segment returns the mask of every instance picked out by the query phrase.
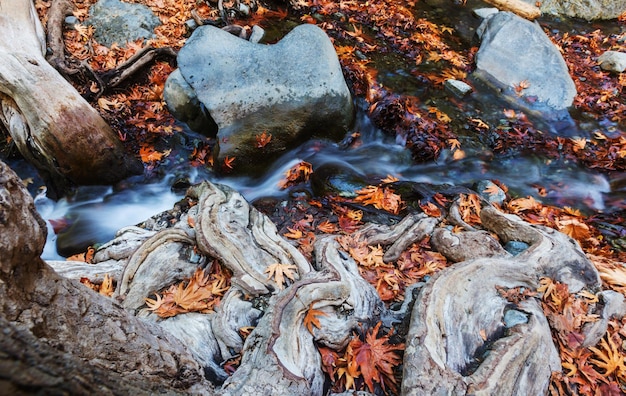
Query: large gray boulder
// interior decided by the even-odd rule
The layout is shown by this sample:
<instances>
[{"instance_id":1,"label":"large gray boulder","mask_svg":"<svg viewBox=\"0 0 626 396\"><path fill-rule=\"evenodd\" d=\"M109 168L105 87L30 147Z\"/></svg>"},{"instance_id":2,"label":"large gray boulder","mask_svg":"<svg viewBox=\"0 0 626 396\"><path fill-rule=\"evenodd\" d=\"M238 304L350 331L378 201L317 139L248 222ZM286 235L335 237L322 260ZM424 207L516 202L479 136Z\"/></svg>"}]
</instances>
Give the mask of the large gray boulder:
<instances>
[{"instance_id":1,"label":"large gray boulder","mask_svg":"<svg viewBox=\"0 0 626 396\"><path fill-rule=\"evenodd\" d=\"M626 11L626 0L542 0L540 8L542 13L556 15L579 18L588 20L607 19L614 19ZM534 0L523 0L533 5L537 2Z\"/></svg>"},{"instance_id":2,"label":"large gray boulder","mask_svg":"<svg viewBox=\"0 0 626 396\"><path fill-rule=\"evenodd\" d=\"M147 39L155 37L153 32L155 28L161 24L160 20L147 6L140 4L125 3L118 0L100 0L90 8L89 12L90 16L85 24L91 25L95 28L94 37L99 43L109 47L114 43L123 46L128 42L140 39Z\"/></svg>"},{"instance_id":3,"label":"large gray boulder","mask_svg":"<svg viewBox=\"0 0 626 396\"><path fill-rule=\"evenodd\" d=\"M556 46L549 39L538 24L527 20L509 12L499 12L486 18L478 30L481 40L480 48L476 55L476 69L474 76L499 88L508 99L530 108L557 112L570 107L577 92L569 73L567 66ZM525 88L519 87L521 82Z\"/></svg>"},{"instance_id":4,"label":"large gray boulder","mask_svg":"<svg viewBox=\"0 0 626 396\"><path fill-rule=\"evenodd\" d=\"M166 84L164 96L170 110L181 121L203 124L203 111L206 110L218 128L218 149L214 155L216 164L228 157L235 157L234 170L250 173L260 170L282 152L312 137L340 139L351 125L354 115L353 103L334 48L328 36L318 27L306 24L297 27L276 44L270 45L253 43L211 26L201 26L194 32L177 56L180 75L175 75ZM272 140L261 148L257 143L257 137L264 133L272 136ZM197 99L201 105L200 111L190 110L188 105Z\"/></svg>"}]
</instances>

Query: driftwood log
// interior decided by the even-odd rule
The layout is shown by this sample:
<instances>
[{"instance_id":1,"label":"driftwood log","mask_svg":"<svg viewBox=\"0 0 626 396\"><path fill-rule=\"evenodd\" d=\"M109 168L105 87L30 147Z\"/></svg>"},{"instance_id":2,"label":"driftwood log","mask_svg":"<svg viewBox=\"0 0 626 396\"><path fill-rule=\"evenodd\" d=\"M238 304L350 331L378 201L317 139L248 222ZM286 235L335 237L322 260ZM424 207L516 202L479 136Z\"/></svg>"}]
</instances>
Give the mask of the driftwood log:
<instances>
[{"instance_id":1,"label":"driftwood log","mask_svg":"<svg viewBox=\"0 0 626 396\"><path fill-rule=\"evenodd\" d=\"M143 224L143 228L131 227L120 231L115 239L96 251L95 264L78 267L95 282L106 272L118 281L115 296L109 300L62 276L77 277L76 268L51 262L57 273L39 259L46 230L19 179L2 164L0 192L2 326L0 362L0 380L13 389L24 390L27 383L38 389L91 391L103 389L110 393L132 390L180 393L324 395L327 380L316 345L337 349L343 348L361 323L407 323L401 394L545 394L553 371L561 371L560 362L537 297L531 297L515 304L503 298L495 287L536 289L543 275L567 284L571 290L599 291L599 275L574 241L555 230L531 225L486 205L481 212L483 229L454 234L443 225L442 219L419 214L410 215L394 226L369 225L358 231L373 245L383 245L387 261L393 261L409 245L430 235L432 246L454 263L408 294L401 310L392 310L383 303L374 288L361 277L355 262L340 246L334 235L317 236L312 264L278 233L273 223L230 188L205 182L189 189L185 210L175 209L176 221L160 221L158 215ZM213 314L187 313L162 320L145 308L144 299L159 290L187 277L198 267L214 266L215 258L232 272L231 286ZM278 263L291 266L295 275L280 285L266 274L268 266ZM510 240L524 241L530 247L515 257L500 246ZM317 317L321 325L308 331L303 320L310 307L325 312ZM224 362L240 354L242 362L233 374L224 371ZM80 361L80 380L68 378ZM238 330L244 327L255 327L245 340ZM51 356L63 363L52 366Z\"/></svg>"},{"instance_id":2,"label":"driftwood log","mask_svg":"<svg viewBox=\"0 0 626 396\"><path fill-rule=\"evenodd\" d=\"M31 0L0 0L0 100L0 123L8 131L20 153L42 173L53 194L60 194L73 184L111 184L142 170L139 160L125 154L124 148L117 136L103 119L55 69L45 60L46 46L45 35Z\"/></svg>"}]
</instances>

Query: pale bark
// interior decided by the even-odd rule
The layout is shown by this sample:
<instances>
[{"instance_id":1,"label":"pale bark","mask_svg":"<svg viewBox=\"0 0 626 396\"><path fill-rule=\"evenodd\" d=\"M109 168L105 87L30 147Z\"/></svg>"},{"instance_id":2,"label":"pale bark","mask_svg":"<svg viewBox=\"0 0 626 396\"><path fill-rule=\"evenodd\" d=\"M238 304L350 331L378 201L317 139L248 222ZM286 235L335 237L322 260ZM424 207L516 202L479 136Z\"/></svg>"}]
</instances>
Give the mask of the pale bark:
<instances>
[{"instance_id":1,"label":"pale bark","mask_svg":"<svg viewBox=\"0 0 626 396\"><path fill-rule=\"evenodd\" d=\"M537 7L529 3L522 0L484 0L488 3L493 5L499 9L503 11L509 11L514 13L524 18L532 21L536 19L541 16L541 10Z\"/></svg>"},{"instance_id":2,"label":"pale bark","mask_svg":"<svg viewBox=\"0 0 626 396\"><path fill-rule=\"evenodd\" d=\"M70 184L111 184L142 170L138 159L126 155L122 144L115 134L102 118L56 70L44 58L46 48L43 30L31 0L0 0L0 99L0 121L9 132L21 154L39 169L56 193L62 193Z\"/></svg>"}]
</instances>

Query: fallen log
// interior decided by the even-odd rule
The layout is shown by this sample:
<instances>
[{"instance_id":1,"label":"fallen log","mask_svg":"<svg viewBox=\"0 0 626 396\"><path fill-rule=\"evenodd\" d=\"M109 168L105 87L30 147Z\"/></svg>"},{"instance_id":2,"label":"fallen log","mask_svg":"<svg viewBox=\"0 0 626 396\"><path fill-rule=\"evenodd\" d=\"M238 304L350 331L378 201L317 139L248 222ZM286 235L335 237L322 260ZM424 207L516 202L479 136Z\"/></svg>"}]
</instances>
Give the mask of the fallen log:
<instances>
[{"instance_id":1,"label":"fallen log","mask_svg":"<svg viewBox=\"0 0 626 396\"><path fill-rule=\"evenodd\" d=\"M526 19L533 21L541 16L541 9L529 3L522 0L484 0L488 3L491 4L499 9L503 11L509 11L514 13Z\"/></svg>"},{"instance_id":2,"label":"fallen log","mask_svg":"<svg viewBox=\"0 0 626 396\"><path fill-rule=\"evenodd\" d=\"M79 94L45 59L46 45L42 27L31 0L0 0L0 99L0 121L8 131L21 154L39 170L49 186L51 195L62 195L72 184L112 184L130 175L142 172L141 163L136 157L127 155L117 136L97 112Z\"/></svg>"}]
</instances>

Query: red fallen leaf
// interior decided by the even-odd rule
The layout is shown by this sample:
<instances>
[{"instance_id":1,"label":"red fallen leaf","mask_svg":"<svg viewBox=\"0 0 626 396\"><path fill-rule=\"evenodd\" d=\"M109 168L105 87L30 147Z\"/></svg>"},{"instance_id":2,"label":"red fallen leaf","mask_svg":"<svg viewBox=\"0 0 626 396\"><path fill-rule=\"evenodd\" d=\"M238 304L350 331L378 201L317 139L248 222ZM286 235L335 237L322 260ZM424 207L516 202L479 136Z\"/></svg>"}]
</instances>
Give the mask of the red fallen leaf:
<instances>
[{"instance_id":1,"label":"red fallen leaf","mask_svg":"<svg viewBox=\"0 0 626 396\"><path fill-rule=\"evenodd\" d=\"M337 367L339 363L339 356L337 352L329 348L321 346L317 348L321 355L322 359L322 368L331 378L335 377L337 371Z\"/></svg>"},{"instance_id":2,"label":"red fallen leaf","mask_svg":"<svg viewBox=\"0 0 626 396\"><path fill-rule=\"evenodd\" d=\"M64 218L59 218L61 219L49 219L48 221L51 225L55 234L57 234L62 231L69 227L72 224L68 220Z\"/></svg>"},{"instance_id":3,"label":"red fallen leaf","mask_svg":"<svg viewBox=\"0 0 626 396\"><path fill-rule=\"evenodd\" d=\"M272 135L267 133L266 131L263 132L255 136L256 140L256 147L258 148L262 148L269 144L272 139Z\"/></svg>"},{"instance_id":4,"label":"red fallen leaf","mask_svg":"<svg viewBox=\"0 0 626 396\"><path fill-rule=\"evenodd\" d=\"M350 342L345 353L348 359L348 371L351 376L357 377L360 372L371 393L374 392L374 381L379 383L384 390L387 387L395 392L396 388L396 382L393 371L394 367L399 365L402 361L397 352L404 350L404 344L389 344L389 337L391 333L378 338L378 333L381 325L380 321L374 328L369 330L365 336L365 342L358 337L353 338Z\"/></svg>"}]
</instances>

